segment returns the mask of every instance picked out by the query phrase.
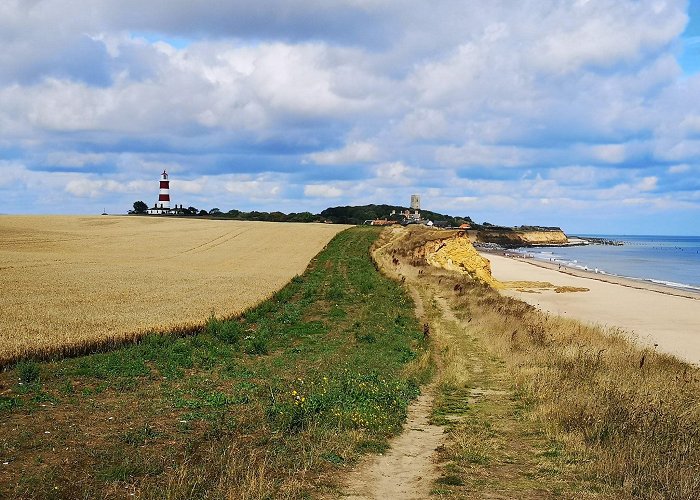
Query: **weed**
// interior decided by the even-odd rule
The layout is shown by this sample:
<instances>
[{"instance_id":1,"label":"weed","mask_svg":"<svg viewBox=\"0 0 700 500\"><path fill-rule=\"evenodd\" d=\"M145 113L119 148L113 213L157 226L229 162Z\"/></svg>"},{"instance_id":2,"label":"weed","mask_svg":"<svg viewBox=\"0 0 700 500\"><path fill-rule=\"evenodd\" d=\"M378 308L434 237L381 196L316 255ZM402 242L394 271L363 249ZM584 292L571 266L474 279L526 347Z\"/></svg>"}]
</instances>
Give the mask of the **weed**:
<instances>
[{"instance_id":1,"label":"weed","mask_svg":"<svg viewBox=\"0 0 700 500\"><path fill-rule=\"evenodd\" d=\"M381 454L386 453L389 448L388 444L384 441L374 440L363 440L358 442L356 446L357 451L361 453Z\"/></svg>"},{"instance_id":2,"label":"weed","mask_svg":"<svg viewBox=\"0 0 700 500\"><path fill-rule=\"evenodd\" d=\"M160 474L162 470L161 466L155 462L149 461L138 455L134 457L117 455L115 460L106 463L98 470L97 475L102 481L111 482L120 481L118 482L132 481L140 476L154 476Z\"/></svg>"},{"instance_id":3,"label":"weed","mask_svg":"<svg viewBox=\"0 0 700 500\"><path fill-rule=\"evenodd\" d=\"M146 425L137 429L130 430L123 434L122 441L130 445L135 446L145 445L159 437L161 434L150 425Z\"/></svg>"},{"instance_id":4,"label":"weed","mask_svg":"<svg viewBox=\"0 0 700 500\"><path fill-rule=\"evenodd\" d=\"M36 362L32 361L20 361L16 367L16 371L20 380L24 383L27 384L38 382L40 378L40 370L39 366Z\"/></svg>"},{"instance_id":5,"label":"weed","mask_svg":"<svg viewBox=\"0 0 700 500\"><path fill-rule=\"evenodd\" d=\"M287 431L296 432L311 427L323 426L335 429L342 428L351 429L364 428L386 433L392 433L398 431L405 418L407 403L418 395L418 390L414 383L397 379L384 379L375 374L366 375L346 370L336 373L330 373L328 377L314 380L297 380L286 393L279 394L268 408L268 417L275 426Z\"/></svg>"},{"instance_id":6,"label":"weed","mask_svg":"<svg viewBox=\"0 0 700 500\"><path fill-rule=\"evenodd\" d=\"M70 380L65 380L61 385L60 390L63 394L70 395L71 395L75 394L75 390Z\"/></svg>"},{"instance_id":7,"label":"weed","mask_svg":"<svg viewBox=\"0 0 700 500\"><path fill-rule=\"evenodd\" d=\"M246 344L244 349L247 354L254 355L265 355L269 353L268 340L264 334L259 334L252 336Z\"/></svg>"},{"instance_id":8,"label":"weed","mask_svg":"<svg viewBox=\"0 0 700 500\"><path fill-rule=\"evenodd\" d=\"M456 475L447 475L439 478L436 481L438 484L454 486L460 486L464 485L464 481L460 477Z\"/></svg>"},{"instance_id":9,"label":"weed","mask_svg":"<svg viewBox=\"0 0 700 500\"><path fill-rule=\"evenodd\" d=\"M0 396L0 412L5 411L11 410L21 406L22 404L22 400L16 397Z\"/></svg>"},{"instance_id":10,"label":"weed","mask_svg":"<svg viewBox=\"0 0 700 500\"><path fill-rule=\"evenodd\" d=\"M338 465L344 463L345 459L341 456L333 452L326 452L321 454L321 458L326 461L330 463Z\"/></svg>"}]
</instances>

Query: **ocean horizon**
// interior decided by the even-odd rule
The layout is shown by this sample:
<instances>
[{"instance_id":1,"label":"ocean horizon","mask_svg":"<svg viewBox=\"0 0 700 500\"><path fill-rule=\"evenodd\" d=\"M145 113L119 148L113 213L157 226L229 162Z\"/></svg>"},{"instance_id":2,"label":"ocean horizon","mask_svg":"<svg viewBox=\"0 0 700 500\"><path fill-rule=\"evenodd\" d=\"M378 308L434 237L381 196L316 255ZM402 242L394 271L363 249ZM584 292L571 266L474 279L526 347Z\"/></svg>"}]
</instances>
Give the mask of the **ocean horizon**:
<instances>
[{"instance_id":1,"label":"ocean horizon","mask_svg":"<svg viewBox=\"0 0 700 500\"><path fill-rule=\"evenodd\" d=\"M593 271L597 269L599 273L639 280L677 288L700 292L700 236L638 235L584 234L580 233L576 236L601 238L623 242L621 246L591 244L583 246L561 247L540 247L522 248L518 251L532 255L535 259L557 263L567 267Z\"/></svg>"}]
</instances>

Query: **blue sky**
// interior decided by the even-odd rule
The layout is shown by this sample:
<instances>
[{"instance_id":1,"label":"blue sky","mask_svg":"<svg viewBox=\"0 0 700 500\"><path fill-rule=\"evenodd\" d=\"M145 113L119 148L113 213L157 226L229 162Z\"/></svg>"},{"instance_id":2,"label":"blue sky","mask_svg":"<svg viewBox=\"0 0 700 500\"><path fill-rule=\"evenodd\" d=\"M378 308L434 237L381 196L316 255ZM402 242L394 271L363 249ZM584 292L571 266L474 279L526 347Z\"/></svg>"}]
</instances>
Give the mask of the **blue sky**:
<instances>
[{"instance_id":1,"label":"blue sky","mask_svg":"<svg viewBox=\"0 0 700 500\"><path fill-rule=\"evenodd\" d=\"M319 211L328 206L373 203L407 204L411 193L420 193L425 208L494 223L558 225L573 233L700 234L700 2L693 0L540 0L508 1L440 0L435 2L372 0L320 0L237 2L167 0L37 1L7 0L0 8L0 213L125 213L137 199L154 204L161 170L170 171L173 202L209 209Z\"/></svg>"}]
</instances>

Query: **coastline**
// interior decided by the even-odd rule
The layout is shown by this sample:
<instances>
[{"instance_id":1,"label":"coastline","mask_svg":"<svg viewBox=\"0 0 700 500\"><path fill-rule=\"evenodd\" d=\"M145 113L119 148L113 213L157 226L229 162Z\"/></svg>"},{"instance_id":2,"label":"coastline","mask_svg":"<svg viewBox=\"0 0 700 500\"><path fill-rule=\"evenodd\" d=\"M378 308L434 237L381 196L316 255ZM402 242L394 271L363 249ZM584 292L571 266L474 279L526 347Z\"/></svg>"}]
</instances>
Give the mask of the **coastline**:
<instances>
[{"instance_id":1,"label":"coastline","mask_svg":"<svg viewBox=\"0 0 700 500\"><path fill-rule=\"evenodd\" d=\"M622 286L693 299L700 300L700 291L695 291L654 282L641 278L637 279L599 272L597 273L592 270L584 270L548 262L533 258L525 258L517 255L505 256L502 250L495 251L478 249L479 253L488 259L493 256L514 260L534 266L556 271L556 272L586 279L590 279Z\"/></svg>"},{"instance_id":2,"label":"coastline","mask_svg":"<svg viewBox=\"0 0 700 500\"><path fill-rule=\"evenodd\" d=\"M654 347L694 364L700 364L700 294L657 284L587 271L561 267L555 264L516 257L506 257L493 252L480 251L481 255L490 261L493 276L501 282L547 282L559 286L588 289L584 292L556 293L554 289L528 289L521 287L502 290L503 294L522 300L544 311L590 323L623 330L631 339L650 347Z\"/></svg>"}]
</instances>

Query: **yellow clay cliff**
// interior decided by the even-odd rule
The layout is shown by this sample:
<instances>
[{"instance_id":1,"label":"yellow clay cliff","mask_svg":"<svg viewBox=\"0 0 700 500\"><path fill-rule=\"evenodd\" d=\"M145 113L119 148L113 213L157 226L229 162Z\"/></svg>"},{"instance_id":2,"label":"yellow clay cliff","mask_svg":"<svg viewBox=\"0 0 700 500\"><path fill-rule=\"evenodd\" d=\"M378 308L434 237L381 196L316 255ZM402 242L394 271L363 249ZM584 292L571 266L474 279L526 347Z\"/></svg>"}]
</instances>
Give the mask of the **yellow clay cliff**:
<instances>
[{"instance_id":1,"label":"yellow clay cliff","mask_svg":"<svg viewBox=\"0 0 700 500\"><path fill-rule=\"evenodd\" d=\"M426 252L425 257L428 264L450 270L470 275L496 288L500 288L501 284L491 275L490 262L485 258L478 254L467 237L461 236L455 236L443 240L431 241L426 244Z\"/></svg>"}]
</instances>

